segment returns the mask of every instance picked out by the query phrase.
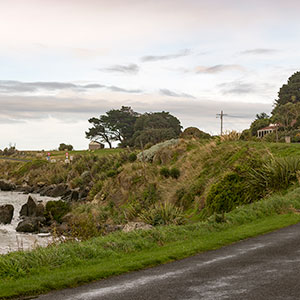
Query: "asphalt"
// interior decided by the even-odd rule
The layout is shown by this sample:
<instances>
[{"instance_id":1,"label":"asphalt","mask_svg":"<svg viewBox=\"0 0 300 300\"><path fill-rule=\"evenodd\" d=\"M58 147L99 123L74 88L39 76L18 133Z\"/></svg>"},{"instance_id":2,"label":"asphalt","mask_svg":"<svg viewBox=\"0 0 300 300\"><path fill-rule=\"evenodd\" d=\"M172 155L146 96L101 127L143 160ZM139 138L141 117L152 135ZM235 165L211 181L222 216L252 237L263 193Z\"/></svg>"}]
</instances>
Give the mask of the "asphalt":
<instances>
[{"instance_id":1,"label":"asphalt","mask_svg":"<svg viewBox=\"0 0 300 300\"><path fill-rule=\"evenodd\" d=\"M178 261L136 272L125 274L78 287L55 292L38 297L41 300L93 300L97 299L106 300L164 300L233 299L265 299L300 299L300 223L262 236L242 241L220 249L203 253Z\"/></svg>"}]
</instances>

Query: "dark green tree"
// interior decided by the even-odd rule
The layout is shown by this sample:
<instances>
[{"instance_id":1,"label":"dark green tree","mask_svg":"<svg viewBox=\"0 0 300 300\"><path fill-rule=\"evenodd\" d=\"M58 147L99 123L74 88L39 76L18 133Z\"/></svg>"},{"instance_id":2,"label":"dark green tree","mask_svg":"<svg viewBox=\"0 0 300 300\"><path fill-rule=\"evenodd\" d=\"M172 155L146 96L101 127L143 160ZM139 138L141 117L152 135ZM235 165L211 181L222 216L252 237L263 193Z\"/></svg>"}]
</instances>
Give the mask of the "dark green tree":
<instances>
[{"instance_id":1,"label":"dark green tree","mask_svg":"<svg viewBox=\"0 0 300 300\"><path fill-rule=\"evenodd\" d=\"M162 112L150 113L146 113L139 117L136 121L134 128L134 134L132 139L131 144L139 147L141 144L144 145L148 143L154 144L170 139L179 137L182 127L179 120L168 112Z\"/></svg>"},{"instance_id":2,"label":"dark green tree","mask_svg":"<svg viewBox=\"0 0 300 300\"><path fill-rule=\"evenodd\" d=\"M266 113L261 113L256 115L256 119L251 123L250 127L250 131L252 136L256 136L258 130L267 126L271 123L271 121L269 117Z\"/></svg>"},{"instance_id":3,"label":"dark green tree","mask_svg":"<svg viewBox=\"0 0 300 300\"><path fill-rule=\"evenodd\" d=\"M58 150L61 151L63 151L68 150L66 151L71 151L73 150L73 146L69 144L61 143L59 146Z\"/></svg>"},{"instance_id":4,"label":"dark green tree","mask_svg":"<svg viewBox=\"0 0 300 300\"><path fill-rule=\"evenodd\" d=\"M278 106L283 105L290 102L295 103L300 102L300 72L296 72L289 78L287 84L284 84L280 89L278 94L278 98L275 102L275 108Z\"/></svg>"},{"instance_id":5,"label":"dark green tree","mask_svg":"<svg viewBox=\"0 0 300 300\"><path fill-rule=\"evenodd\" d=\"M126 145L128 140L133 137L134 131L134 125L139 115L139 114L135 112L130 108L132 107L122 106L121 109L115 110L117 109L109 110L106 114L102 115L98 118L92 118L88 120L93 126L86 133L86 138L90 139L99 140L108 143L110 148L112 147L112 141L119 141L122 146Z\"/></svg>"}]
</instances>

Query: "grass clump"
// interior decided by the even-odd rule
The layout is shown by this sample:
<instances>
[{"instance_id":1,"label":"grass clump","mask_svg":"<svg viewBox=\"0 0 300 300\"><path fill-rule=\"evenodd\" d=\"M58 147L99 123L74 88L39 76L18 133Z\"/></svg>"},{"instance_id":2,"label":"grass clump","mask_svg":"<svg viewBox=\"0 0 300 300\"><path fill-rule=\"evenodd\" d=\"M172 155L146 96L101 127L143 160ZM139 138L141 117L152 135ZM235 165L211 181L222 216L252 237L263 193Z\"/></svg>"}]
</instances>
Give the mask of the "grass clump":
<instances>
[{"instance_id":1,"label":"grass clump","mask_svg":"<svg viewBox=\"0 0 300 300\"><path fill-rule=\"evenodd\" d=\"M146 223L154 226L161 225L171 225L169 224L181 225L185 223L187 221L184 215L182 208L177 207L172 204L166 203L167 202L163 203L159 203L155 204L152 208L146 209L143 210L139 215L140 218Z\"/></svg>"}]
</instances>

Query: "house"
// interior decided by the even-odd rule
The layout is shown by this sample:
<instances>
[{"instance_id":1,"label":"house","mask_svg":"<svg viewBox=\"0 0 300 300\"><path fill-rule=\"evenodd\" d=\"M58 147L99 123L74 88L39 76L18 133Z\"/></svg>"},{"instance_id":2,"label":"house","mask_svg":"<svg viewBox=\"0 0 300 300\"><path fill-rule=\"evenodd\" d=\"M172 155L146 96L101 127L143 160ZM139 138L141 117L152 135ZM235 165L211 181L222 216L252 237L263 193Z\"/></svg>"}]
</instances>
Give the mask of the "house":
<instances>
[{"instance_id":1,"label":"house","mask_svg":"<svg viewBox=\"0 0 300 300\"><path fill-rule=\"evenodd\" d=\"M271 124L266 127L262 128L257 131L257 137L261 138L265 136L267 134L274 132L278 128L278 124Z\"/></svg>"},{"instance_id":2,"label":"house","mask_svg":"<svg viewBox=\"0 0 300 300\"><path fill-rule=\"evenodd\" d=\"M89 150L95 150L102 149L104 148L104 144L101 143L96 141L91 141L89 144Z\"/></svg>"}]
</instances>

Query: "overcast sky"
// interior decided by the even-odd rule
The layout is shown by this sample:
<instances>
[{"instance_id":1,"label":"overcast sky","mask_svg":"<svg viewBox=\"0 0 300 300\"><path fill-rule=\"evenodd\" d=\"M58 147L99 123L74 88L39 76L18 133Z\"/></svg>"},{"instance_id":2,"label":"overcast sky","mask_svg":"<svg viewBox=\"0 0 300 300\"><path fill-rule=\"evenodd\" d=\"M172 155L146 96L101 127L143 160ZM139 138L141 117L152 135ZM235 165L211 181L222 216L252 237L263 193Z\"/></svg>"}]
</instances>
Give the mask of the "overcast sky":
<instances>
[{"instance_id":1,"label":"overcast sky","mask_svg":"<svg viewBox=\"0 0 300 300\"><path fill-rule=\"evenodd\" d=\"M220 125L216 115L222 110L230 116L225 118L224 130L242 130L247 128L257 113L271 111L279 89L295 71L299 70L300 57L299 20L300 2L295 0L254 0L250 1L230 0L28 0L0 0L0 104L0 149L15 143L18 149L55 149L61 142L70 143L77 149L86 149L89 141L85 137L85 131L89 128L88 118L103 114L110 109L119 109L122 105L129 106L139 112L168 111L180 119L184 127L195 126L212 134L218 134Z\"/></svg>"}]
</instances>

